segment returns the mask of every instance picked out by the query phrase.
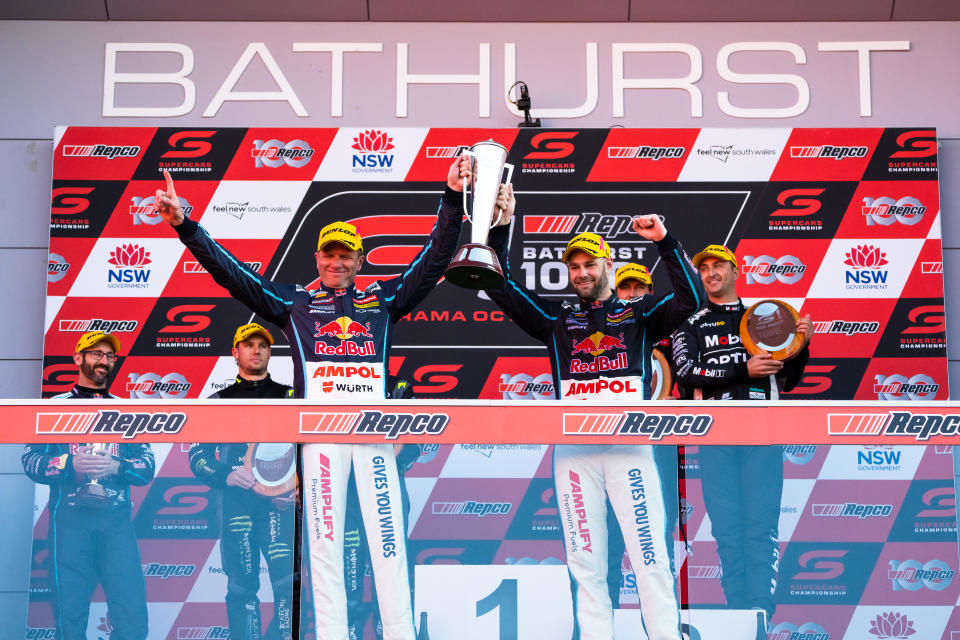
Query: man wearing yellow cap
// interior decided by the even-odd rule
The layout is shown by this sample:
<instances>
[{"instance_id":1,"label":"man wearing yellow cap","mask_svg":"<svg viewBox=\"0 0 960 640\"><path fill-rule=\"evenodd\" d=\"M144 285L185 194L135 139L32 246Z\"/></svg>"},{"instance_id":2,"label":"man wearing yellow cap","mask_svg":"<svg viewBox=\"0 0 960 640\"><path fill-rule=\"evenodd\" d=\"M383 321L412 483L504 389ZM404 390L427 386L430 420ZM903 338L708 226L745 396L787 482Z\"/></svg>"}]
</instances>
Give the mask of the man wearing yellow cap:
<instances>
[{"instance_id":1,"label":"man wearing yellow cap","mask_svg":"<svg viewBox=\"0 0 960 640\"><path fill-rule=\"evenodd\" d=\"M563 255L577 300L568 303L545 300L514 281L507 252L508 227L499 225L490 232L490 244L497 252L506 277L504 288L486 292L522 330L546 345L559 398L597 400L625 404L651 398L651 344L668 335L706 301L701 283L681 247L657 215L640 215L633 219L633 229L644 239L655 244L675 292L661 297L646 296L624 300L614 295L610 281L613 263L611 248L602 236L583 232L570 240ZM680 639L678 606L666 546L664 503L660 479L650 445L559 445L554 448L554 478L569 571L575 582L575 633L584 640L608 640L613 637L613 609L607 583L608 572L606 514L608 496L619 523L635 575L645 628L651 640ZM498 222L504 226L515 209L512 187L502 188L498 205L505 213Z\"/></svg>"},{"instance_id":2,"label":"man wearing yellow cap","mask_svg":"<svg viewBox=\"0 0 960 640\"><path fill-rule=\"evenodd\" d=\"M362 238L353 224L336 221L320 230L315 261L322 285L315 289L269 281L253 271L215 242L200 225L184 216L170 176L165 171L166 189L156 191L156 209L215 280L249 308L280 327L290 345L294 368L294 388L297 396L317 401L348 400L355 403L383 401L387 393L389 351L393 325L417 306L437 284L457 247L462 217L462 190L470 175L470 157L461 156L450 167L436 223L424 247L399 277L376 282L362 292L354 287L355 276L364 263ZM348 626L343 567L343 533L347 487L352 465L369 542L385 640L415 640L411 607L400 486L393 447L388 441L378 444L316 444L303 446L305 510L304 534L308 537L317 634L317 640L347 640Z\"/></svg>"},{"instance_id":3,"label":"man wearing yellow cap","mask_svg":"<svg viewBox=\"0 0 960 640\"><path fill-rule=\"evenodd\" d=\"M86 640L91 596L98 584L103 588L113 629L111 637L120 640L145 640L149 631L144 579L136 534L131 518L130 486L144 486L153 479L155 468L154 456L149 444L117 443L98 445L65 444L29 444L21 457L26 474L37 483L50 485L49 508L50 579L55 622L60 640ZM107 382L114 368L121 342L113 335L97 331L83 334L76 345L73 358L79 369L78 382L70 391L54 397L60 399L101 401L115 398L107 390Z\"/></svg>"},{"instance_id":4,"label":"man wearing yellow cap","mask_svg":"<svg viewBox=\"0 0 960 640\"><path fill-rule=\"evenodd\" d=\"M294 537L296 492L269 497L254 492L258 480L245 466L248 443L196 443L189 450L190 469L195 476L210 487L222 490L220 548L223 570L227 577L226 606L230 637L235 640L291 640L293 628L293 607ZM294 397L293 388L276 382L269 376L268 367L273 339L269 331L256 322L238 326L233 339L232 354L239 368L235 383L213 394L211 398L237 399L246 398L278 399ZM268 629L263 632L258 592L260 585L260 553L266 558L273 595L274 614Z\"/></svg>"},{"instance_id":5,"label":"man wearing yellow cap","mask_svg":"<svg viewBox=\"0 0 960 640\"><path fill-rule=\"evenodd\" d=\"M722 569L721 585L729 608L764 610L769 622L773 615L779 556L778 526L783 481L782 446L701 446L699 455L704 500L716 541ZM689 318L672 336L672 357L677 383L683 398L713 400L775 400L780 390L788 391L798 383L810 354L807 346L789 362L772 359L768 353L750 356L741 342L739 326L746 309L737 293L738 262L733 252L723 245L710 245L693 257L708 297L708 307ZM814 330L809 315L800 320L797 328L808 344Z\"/></svg>"}]
</instances>

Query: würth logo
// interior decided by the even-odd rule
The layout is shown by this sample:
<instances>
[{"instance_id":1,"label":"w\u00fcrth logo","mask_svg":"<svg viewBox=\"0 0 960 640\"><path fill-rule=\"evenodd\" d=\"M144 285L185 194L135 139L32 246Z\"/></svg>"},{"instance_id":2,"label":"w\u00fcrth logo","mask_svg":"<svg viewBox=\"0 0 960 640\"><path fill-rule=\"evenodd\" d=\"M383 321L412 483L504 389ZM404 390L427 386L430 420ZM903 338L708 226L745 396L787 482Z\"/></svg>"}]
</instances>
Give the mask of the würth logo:
<instances>
[{"instance_id":1,"label":"w\u00fcrth logo","mask_svg":"<svg viewBox=\"0 0 960 640\"><path fill-rule=\"evenodd\" d=\"M110 252L110 258L108 262L113 265L119 267L142 267L151 263L150 254L145 248L135 244L122 245Z\"/></svg>"},{"instance_id":2,"label":"w\u00fcrth logo","mask_svg":"<svg viewBox=\"0 0 960 640\"><path fill-rule=\"evenodd\" d=\"M681 435L702 436L706 434L713 422L713 417L707 414L649 414L642 412L623 412L602 414L578 413L565 413L563 417L563 434L568 435L590 435L594 436L627 435L645 436L651 440L659 440L668 435Z\"/></svg>"},{"instance_id":3,"label":"w\u00fcrth logo","mask_svg":"<svg viewBox=\"0 0 960 640\"><path fill-rule=\"evenodd\" d=\"M183 412L122 412L114 410L102 410L97 412L37 412L36 417L36 435L63 435L92 434L119 435L124 439L131 439L142 433L151 434L175 434L180 432L187 419Z\"/></svg>"},{"instance_id":4,"label":"w\u00fcrth logo","mask_svg":"<svg viewBox=\"0 0 960 640\"><path fill-rule=\"evenodd\" d=\"M405 413L387 413L371 410L358 412L300 412L300 433L334 435L368 435L379 436L390 441L402 435L411 434L438 435L444 431L450 420L447 414L438 413L434 414L426 413L409 414Z\"/></svg>"},{"instance_id":5,"label":"w\u00fcrth logo","mask_svg":"<svg viewBox=\"0 0 960 640\"><path fill-rule=\"evenodd\" d=\"M834 436L874 436L878 435L901 436L912 436L919 441L924 441L935 435L957 436L960 429L960 414L920 414L904 411L891 411L886 414L872 413L828 414L828 434Z\"/></svg>"}]
</instances>

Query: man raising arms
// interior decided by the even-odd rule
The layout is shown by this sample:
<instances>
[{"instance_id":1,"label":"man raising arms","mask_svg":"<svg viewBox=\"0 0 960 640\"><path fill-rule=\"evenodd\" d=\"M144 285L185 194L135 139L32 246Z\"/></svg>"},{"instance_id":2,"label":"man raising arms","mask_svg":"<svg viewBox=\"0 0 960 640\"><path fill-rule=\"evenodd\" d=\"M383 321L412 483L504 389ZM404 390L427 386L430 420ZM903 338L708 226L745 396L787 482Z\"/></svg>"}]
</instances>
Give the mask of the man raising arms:
<instances>
[{"instance_id":1,"label":"man raising arms","mask_svg":"<svg viewBox=\"0 0 960 640\"><path fill-rule=\"evenodd\" d=\"M297 396L318 400L382 401L387 395L388 361L393 325L418 305L437 284L457 247L462 217L462 190L470 175L470 160L464 155L451 165L437 220L425 246L400 276L375 283L363 291L354 288L354 280L364 261L362 239L353 225L338 221L321 228L315 259L322 285L311 291L298 285L277 283L259 276L214 241L199 224L184 217L170 175L165 172L166 190L156 191L157 209L208 272L237 299L280 328L289 342L294 366L294 388ZM303 446L305 534L309 542L313 593L318 640L346 640L348 623L343 568L343 534L347 485L352 465L371 551L385 640L414 640L400 487L392 444L316 444Z\"/></svg>"}]
</instances>

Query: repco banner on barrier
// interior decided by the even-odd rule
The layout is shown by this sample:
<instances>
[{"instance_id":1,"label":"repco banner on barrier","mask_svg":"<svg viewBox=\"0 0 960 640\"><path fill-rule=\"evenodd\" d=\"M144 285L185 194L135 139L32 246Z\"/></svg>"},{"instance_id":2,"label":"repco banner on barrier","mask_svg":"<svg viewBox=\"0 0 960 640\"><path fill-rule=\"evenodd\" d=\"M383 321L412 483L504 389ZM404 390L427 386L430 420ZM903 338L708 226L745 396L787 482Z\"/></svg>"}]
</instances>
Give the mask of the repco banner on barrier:
<instances>
[{"instance_id":1,"label":"repco banner on barrier","mask_svg":"<svg viewBox=\"0 0 960 640\"><path fill-rule=\"evenodd\" d=\"M54 401L0 405L0 415L6 427L0 435L2 443L134 441L141 442L393 442L503 444L619 443L670 444L945 444L960 443L960 403L915 403L905 406L887 403L731 402L658 402L628 407L559 403L480 401L419 402L409 401L368 405L321 405L293 402L274 404L230 404L221 400L211 404L203 401L163 404L116 402L98 404Z\"/></svg>"}]
</instances>

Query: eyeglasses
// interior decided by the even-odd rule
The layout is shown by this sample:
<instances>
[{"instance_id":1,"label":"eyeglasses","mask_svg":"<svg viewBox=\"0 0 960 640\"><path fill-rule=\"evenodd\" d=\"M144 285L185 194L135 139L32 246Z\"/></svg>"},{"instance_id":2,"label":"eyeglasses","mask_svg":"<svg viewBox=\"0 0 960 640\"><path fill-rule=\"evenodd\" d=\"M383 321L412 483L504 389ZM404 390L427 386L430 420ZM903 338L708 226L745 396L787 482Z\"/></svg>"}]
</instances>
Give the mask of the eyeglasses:
<instances>
[{"instance_id":1,"label":"eyeglasses","mask_svg":"<svg viewBox=\"0 0 960 640\"><path fill-rule=\"evenodd\" d=\"M83 353L90 354L95 362L99 362L105 358L109 362L114 362L117 358L117 354L98 350L85 350Z\"/></svg>"}]
</instances>

